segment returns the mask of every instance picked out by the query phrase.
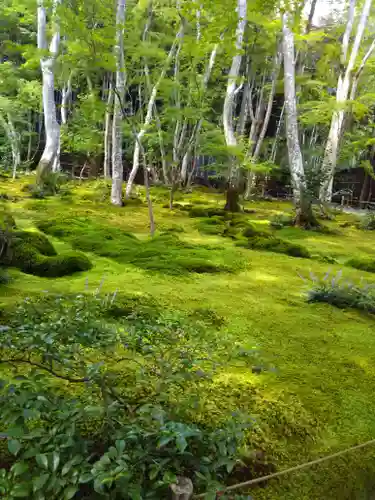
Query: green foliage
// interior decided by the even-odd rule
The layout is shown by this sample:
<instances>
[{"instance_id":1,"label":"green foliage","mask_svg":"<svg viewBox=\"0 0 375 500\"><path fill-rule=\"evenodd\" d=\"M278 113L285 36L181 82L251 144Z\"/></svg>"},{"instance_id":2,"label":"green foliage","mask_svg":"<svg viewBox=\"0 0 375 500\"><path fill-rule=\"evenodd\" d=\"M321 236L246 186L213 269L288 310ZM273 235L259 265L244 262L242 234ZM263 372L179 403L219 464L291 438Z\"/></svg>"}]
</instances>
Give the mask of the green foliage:
<instances>
[{"instance_id":1,"label":"green foliage","mask_svg":"<svg viewBox=\"0 0 375 500\"><path fill-rule=\"evenodd\" d=\"M174 234L162 234L146 241L139 240L133 235L113 226L103 225L88 218L81 218L77 217L70 219L59 219L42 221L38 225L39 229L71 243L74 248L85 251L90 251L102 256L109 257L123 263L127 262L142 269L177 275L189 272L206 273L233 272L240 268L243 263L240 257L230 250L221 251L187 243L181 240Z\"/></svg>"},{"instance_id":2,"label":"green foliage","mask_svg":"<svg viewBox=\"0 0 375 500\"><path fill-rule=\"evenodd\" d=\"M47 256L53 256L57 255L56 251L52 244L44 234L39 232L33 231L12 231L12 244L16 246L22 243L33 247L41 254Z\"/></svg>"},{"instance_id":3,"label":"green foliage","mask_svg":"<svg viewBox=\"0 0 375 500\"><path fill-rule=\"evenodd\" d=\"M4 266L15 267L26 273L46 277L59 277L91 269L92 265L90 261L85 254L78 252L67 252L58 256L53 246L44 234L35 232L14 230L5 232L2 236L3 242L3 250L0 256L0 264Z\"/></svg>"},{"instance_id":4,"label":"green foliage","mask_svg":"<svg viewBox=\"0 0 375 500\"><path fill-rule=\"evenodd\" d=\"M375 230L375 214L369 213L364 219L361 225L361 228L365 230L371 231Z\"/></svg>"},{"instance_id":5,"label":"green foliage","mask_svg":"<svg viewBox=\"0 0 375 500\"><path fill-rule=\"evenodd\" d=\"M29 188L32 198L43 199L49 196L53 196L59 193L62 193L63 186L67 183L67 177L63 173L59 172L49 172L42 176L44 177L36 184L32 185L31 184Z\"/></svg>"},{"instance_id":6,"label":"green foliage","mask_svg":"<svg viewBox=\"0 0 375 500\"><path fill-rule=\"evenodd\" d=\"M308 293L308 302L326 302L337 307L342 309L349 308L355 308L370 313L375 313L375 300L374 285L370 285L365 283L356 284L348 280L343 280L342 271L338 271L336 275L331 276L328 271L323 278L318 277L310 272L310 276L313 286Z\"/></svg>"},{"instance_id":7,"label":"green foliage","mask_svg":"<svg viewBox=\"0 0 375 500\"><path fill-rule=\"evenodd\" d=\"M293 226L294 224L294 218L292 215L283 213L281 214L277 214L273 216L270 220L270 225L275 229L281 229L284 227Z\"/></svg>"},{"instance_id":8,"label":"green foliage","mask_svg":"<svg viewBox=\"0 0 375 500\"><path fill-rule=\"evenodd\" d=\"M3 434L8 440L8 469L0 469L0 491L7 499L26 497L35 500L46 497L57 500L72 498L76 495L93 498L98 494L111 498L166 498L170 484L176 480L176 475L187 475L193 479L196 491L223 486L238 461L249 419L239 414L231 416L221 428L200 427L190 421L188 411L192 405L200 403L199 388L202 380L212 379L217 368L229 359L225 352L228 346L204 333L208 325L195 326L174 316L159 317L151 322L144 317L132 314L126 318L126 323L110 323L108 313L117 298L111 294L107 296L92 295L64 296L47 295L35 302L27 301L6 315L7 326L3 326L0 344L1 364L14 366L13 374L6 372L0 386L2 405L0 421ZM196 401L189 390L179 395L174 391L188 382L189 388L196 387ZM77 398L69 393L78 383L80 387ZM126 388L121 387L121 378L127 376Z\"/></svg>"},{"instance_id":9,"label":"green foliage","mask_svg":"<svg viewBox=\"0 0 375 500\"><path fill-rule=\"evenodd\" d=\"M364 258L357 256L359 257L354 257L346 261L345 265L361 270L373 273L375 273L375 260L370 258Z\"/></svg>"}]
</instances>

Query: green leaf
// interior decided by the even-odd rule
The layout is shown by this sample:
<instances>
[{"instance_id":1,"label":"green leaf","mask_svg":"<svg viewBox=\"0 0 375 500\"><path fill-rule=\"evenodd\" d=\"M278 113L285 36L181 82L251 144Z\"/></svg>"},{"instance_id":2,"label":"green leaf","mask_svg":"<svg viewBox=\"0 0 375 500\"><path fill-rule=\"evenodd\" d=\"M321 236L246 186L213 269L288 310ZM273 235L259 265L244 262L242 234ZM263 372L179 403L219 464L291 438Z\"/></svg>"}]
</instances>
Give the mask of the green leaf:
<instances>
[{"instance_id":1,"label":"green leaf","mask_svg":"<svg viewBox=\"0 0 375 500\"><path fill-rule=\"evenodd\" d=\"M74 497L76 493L79 490L74 486L68 486L64 491L63 496L64 500L69 500Z\"/></svg>"},{"instance_id":2,"label":"green leaf","mask_svg":"<svg viewBox=\"0 0 375 500\"><path fill-rule=\"evenodd\" d=\"M83 484L87 483L93 479L93 475L89 472L85 473L80 476L79 482Z\"/></svg>"},{"instance_id":3,"label":"green leaf","mask_svg":"<svg viewBox=\"0 0 375 500\"><path fill-rule=\"evenodd\" d=\"M29 497L30 491L28 485L22 484L17 484L19 485L15 485L13 489L11 491L11 495L14 497L20 498L21 497Z\"/></svg>"},{"instance_id":4,"label":"green leaf","mask_svg":"<svg viewBox=\"0 0 375 500\"><path fill-rule=\"evenodd\" d=\"M48 460L47 455L43 454L39 454L35 457L39 466L45 469L48 469Z\"/></svg>"},{"instance_id":5,"label":"green leaf","mask_svg":"<svg viewBox=\"0 0 375 500\"><path fill-rule=\"evenodd\" d=\"M28 464L25 462L18 462L14 464L11 469L12 472L15 477L21 475L29 469Z\"/></svg>"},{"instance_id":6,"label":"green leaf","mask_svg":"<svg viewBox=\"0 0 375 500\"><path fill-rule=\"evenodd\" d=\"M19 451L21 448L21 444L18 440L14 439L12 439L8 441L8 449L11 454L16 455L17 455Z\"/></svg>"},{"instance_id":7,"label":"green leaf","mask_svg":"<svg viewBox=\"0 0 375 500\"><path fill-rule=\"evenodd\" d=\"M123 440L116 440L115 444L117 451L118 449L119 454L123 453L125 449L125 441Z\"/></svg>"},{"instance_id":8,"label":"green leaf","mask_svg":"<svg viewBox=\"0 0 375 500\"><path fill-rule=\"evenodd\" d=\"M50 474L49 473L45 473L40 476L33 479L33 490L34 492L39 490L43 488L50 476Z\"/></svg>"},{"instance_id":9,"label":"green leaf","mask_svg":"<svg viewBox=\"0 0 375 500\"><path fill-rule=\"evenodd\" d=\"M63 467L61 472L62 476L66 475L70 470L72 466L73 465L71 460L69 460Z\"/></svg>"},{"instance_id":10,"label":"green leaf","mask_svg":"<svg viewBox=\"0 0 375 500\"><path fill-rule=\"evenodd\" d=\"M173 440L173 437L169 436L166 436L162 438L158 441L158 448L160 448L164 446L169 443L169 442Z\"/></svg>"},{"instance_id":11,"label":"green leaf","mask_svg":"<svg viewBox=\"0 0 375 500\"><path fill-rule=\"evenodd\" d=\"M60 457L59 453L55 452L53 452L52 455L52 461L51 459L52 465L52 470L54 473L57 469L60 462Z\"/></svg>"}]
</instances>

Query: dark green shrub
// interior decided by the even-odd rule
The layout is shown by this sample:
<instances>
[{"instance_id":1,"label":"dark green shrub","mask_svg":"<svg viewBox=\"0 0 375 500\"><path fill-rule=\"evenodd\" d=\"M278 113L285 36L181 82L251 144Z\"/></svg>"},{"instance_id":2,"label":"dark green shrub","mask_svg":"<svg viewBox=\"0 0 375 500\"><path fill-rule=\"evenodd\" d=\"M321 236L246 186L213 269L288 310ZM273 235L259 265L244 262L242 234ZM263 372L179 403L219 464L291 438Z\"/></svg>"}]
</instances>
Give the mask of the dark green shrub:
<instances>
[{"instance_id":1,"label":"dark green shrub","mask_svg":"<svg viewBox=\"0 0 375 500\"><path fill-rule=\"evenodd\" d=\"M281 229L284 227L294 226L294 218L291 214L282 214L277 214L271 217L270 222L271 227L275 228L276 229Z\"/></svg>"},{"instance_id":2,"label":"dark green shrub","mask_svg":"<svg viewBox=\"0 0 375 500\"><path fill-rule=\"evenodd\" d=\"M193 218L202 217L209 217L208 209L207 207L203 207L197 206L199 207L193 207L189 209L189 216Z\"/></svg>"},{"instance_id":3,"label":"dark green shrub","mask_svg":"<svg viewBox=\"0 0 375 500\"><path fill-rule=\"evenodd\" d=\"M373 273L375 273L375 259L358 257L354 257L346 262L345 265L348 266L361 270Z\"/></svg>"},{"instance_id":4,"label":"dark green shrub","mask_svg":"<svg viewBox=\"0 0 375 500\"><path fill-rule=\"evenodd\" d=\"M31 231L13 231L12 236L16 241L16 245L20 241L29 245L33 247L41 254L47 256L53 256L57 254L52 244L44 234L42 233Z\"/></svg>"},{"instance_id":5,"label":"dark green shrub","mask_svg":"<svg viewBox=\"0 0 375 500\"><path fill-rule=\"evenodd\" d=\"M343 280L342 271L339 271L335 276L331 276L328 272L322 279L311 273L310 278L313 286L308 293L308 302L325 302L340 308L354 308L371 313L375 313L375 285L362 284L355 284L350 281Z\"/></svg>"},{"instance_id":6,"label":"dark green shrub","mask_svg":"<svg viewBox=\"0 0 375 500\"><path fill-rule=\"evenodd\" d=\"M364 218L364 219L361 225L361 228L365 230L375 230L375 214L371 213Z\"/></svg>"},{"instance_id":7,"label":"dark green shrub","mask_svg":"<svg viewBox=\"0 0 375 500\"><path fill-rule=\"evenodd\" d=\"M226 485L239 456L249 426L249 417L236 412L227 412L222 424L216 425L210 421L202 427L191 419L191 411L203 403L202 382L211 382L219 370L238 360L232 356L228 341L206 334L207 325L191 325L177 317L160 317L152 322L133 320L124 327L110 323L105 315L109 297L80 295L76 297L52 296L35 303L25 302L10 315L0 337L0 359L12 367L12 373L3 372L0 387L1 410L0 423L2 435L7 441L10 459L7 467L0 470L0 491L4 498L49 498L54 499L85 498L147 498L151 500L169 498L169 485L176 481L176 474L192 477L195 492L206 491L215 479L215 486ZM251 369L251 359L240 358L246 370ZM72 397L72 388L78 388L78 397Z\"/></svg>"},{"instance_id":8,"label":"dark green shrub","mask_svg":"<svg viewBox=\"0 0 375 500\"><path fill-rule=\"evenodd\" d=\"M246 238L260 237L264 237L266 238L271 237L271 233L266 231L264 231L251 224L248 224L246 228L242 233L242 235Z\"/></svg>"},{"instance_id":9,"label":"dark green shrub","mask_svg":"<svg viewBox=\"0 0 375 500\"><path fill-rule=\"evenodd\" d=\"M258 235L239 242L239 246L244 246L248 248L259 250L263 250L288 255L293 257L310 258L310 254L308 250L303 246L270 236Z\"/></svg>"}]
</instances>

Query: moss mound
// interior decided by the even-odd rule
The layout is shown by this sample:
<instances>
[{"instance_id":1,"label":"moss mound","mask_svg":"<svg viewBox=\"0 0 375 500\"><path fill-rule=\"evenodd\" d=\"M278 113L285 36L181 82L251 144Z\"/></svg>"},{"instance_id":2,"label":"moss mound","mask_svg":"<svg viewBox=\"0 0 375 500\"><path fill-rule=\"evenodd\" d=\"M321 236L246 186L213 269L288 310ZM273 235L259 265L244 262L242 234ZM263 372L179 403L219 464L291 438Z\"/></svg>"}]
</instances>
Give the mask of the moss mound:
<instances>
[{"instance_id":1,"label":"moss mound","mask_svg":"<svg viewBox=\"0 0 375 500\"><path fill-rule=\"evenodd\" d=\"M60 277L91 269L92 265L87 256L79 252L67 252L58 256L52 244L44 234L35 232L15 230L7 233L5 242L6 244L6 249L0 259L0 264L4 266L15 267L26 273L42 277Z\"/></svg>"},{"instance_id":2,"label":"moss mound","mask_svg":"<svg viewBox=\"0 0 375 500\"><path fill-rule=\"evenodd\" d=\"M293 257L310 258L311 256L308 250L301 245L274 237L272 234L258 230L254 226L250 226L242 232L244 239L238 242L238 245L244 247L258 250L262 250L289 255Z\"/></svg>"},{"instance_id":3,"label":"moss mound","mask_svg":"<svg viewBox=\"0 0 375 500\"><path fill-rule=\"evenodd\" d=\"M52 244L48 239L43 233L28 231L15 231L12 233L15 240L12 244L17 244L21 242L28 245L33 247L41 254L45 256L53 256L57 255L57 254Z\"/></svg>"},{"instance_id":4,"label":"moss mound","mask_svg":"<svg viewBox=\"0 0 375 500\"><path fill-rule=\"evenodd\" d=\"M15 267L26 273L42 277L60 277L72 274L76 272L87 271L93 267L87 256L79 252L69 252L58 255L43 255L37 248L17 237L13 239L9 248L6 254L2 260L2 263L11 267Z\"/></svg>"},{"instance_id":5,"label":"moss mound","mask_svg":"<svg viewBox=\"0 0 375 500\"><path fill-rule=\"evenodd\" d=\"M123 263L129 263L142 269L177 275L190 272L201 273L214 273L235 271L244 265L243 259L231 249L220 250L202 246L189 244L181 240L174 234L163 234L145 241L138 240L135 236L124 231L119 228L107 225L103 225L87 217L75 217L77 218L49 220L38 224L38 229L68 241L75 249L92 252L102 256L108 257Z\"/></svg>"},{"instance_id":6,"label":"moss mound","mask_svg":"<svg viewBox=\"0 0 375 500\"><path fill-rule=\"evenodd\" d=\"M375 261L374 259L366 258L356 257L349 260L344 265L348 266L361 270L373 273L375 273Z\"/></svg>"}]
</instances>

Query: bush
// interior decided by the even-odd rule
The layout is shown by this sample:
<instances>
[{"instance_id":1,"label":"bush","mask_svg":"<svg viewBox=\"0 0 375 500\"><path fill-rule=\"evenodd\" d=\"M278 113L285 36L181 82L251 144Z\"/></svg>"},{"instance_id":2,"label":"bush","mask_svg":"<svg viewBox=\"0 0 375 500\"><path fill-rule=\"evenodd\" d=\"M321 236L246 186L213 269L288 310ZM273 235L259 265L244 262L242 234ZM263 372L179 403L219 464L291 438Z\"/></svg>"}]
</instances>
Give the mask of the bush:
<instances>
[{"instance_id":1,"label":"bush","mask_svg":"<svg viewBox=\"0 0 375 500\"><path fill-rule=\"evenodd\" d=\"M238 269L243 262L241 257L229 249L221 251L212 248L189 244L181 240L173 233L163 234L144 241L139 240L133 235L125 232L118 228L108 225L102 225L90 218L78 218L49 220L38 224L38 228L43 231L66 240L76 249L84 251L90 251L102 256L112 258L122 263L128 263L143 269L177 275L189 272L225 272Z\"/></svg>"},{"instance_id":2,"label":"bush","mask_svg":"<svg viewBox=\"0 0 375 500\"><path fill-rule=\"evenodd\" d=\"M47 172L42 178L39 183L25 186L25 190L28 190L30 193L32 198L39 199L43 199L49 196L53 196L59 193L63 193L62 189L63 185L67 183L67 179L66 175L61 172ZM65 189L65 192L69 191Z\"/></svg>"},{"instance_id":3,"label":"bush","mask_svg":"<svg viewBox=\"0 0 375 500\"><path fill-rule=\"evenodd\" d=\"M364 219L362 223L361 228L365 230L375 230L375 214L371 214L373 213L369 214L364 218Z\"/></svg>"},{"instance_id":4,"label":"bush","mask_svg":"<svg viewBox=\"0 0 375 500\"><path fill-rule=\"evenodd\" d=\"M342 309L347 308L354 308L371 313L375 313L375 285L369 285L364 283L355 284L342 278L342 271L339 271L336 275L331 277L328 272L322 279L310 273L310 277L314 287L308 291L308 302L325 302Z\"/></svg>"},{"instance_id":5,"label":"bush","mask_svg":"<svg viewBox=\"0 0 375 500\"><path fill-rule=\"evenodd\" d=\"M348 266L361 270L373 273L375 273L375 260L370 258L366 258L356 257L349 260L344 264Z\"/></svg>"},{"instance_id":6,"label":"bush","mask_svg":"<svg viewBox=\"0 0 375 500\"><path fill-rule=\"evenodd\" d=\"M281 214L277 214L271 217L270 222L271 227L272 227L276 229L281 229L284 227L294 226L294 218L293 216L288 214L283 213Z\"/></svg>"},{"instance_id":7,"label":"bush","mask_svg":"<svg viewBox=\"0 0 375 500\"><path fill-rule=\"evenodd\" d=\"M0 470L0 490L4 498L95 498L100 495L110 498L169 498L169 484L176 482L176 475L192 477L196 493L209 489L214 478L216 488L226 484L238 460L249 424L249 417L227 411L224 422L218 427L211 422L201 427L190 419L191 409L202 405L202 380L213 381L218 369L231 362L229 343L220 337L216 341L205 325L190 324L178 317L160 317L152 322L133 320L124 327L109 322L106 313L109 304L113 304L115 297L79 296L47 296L36 302L27 301L8 314L7 327L3 327L0 343L0 358L12 367L12 373L3 372L0 387L2 409L0 420L2 435L7 441L9 453L7 468ZM248 371L251 365L244 357L242 361ZM188 391L195 387L196 397ZM225 354L225 365L222 359L222 350Z\"/></svg>"}]
</instances>

